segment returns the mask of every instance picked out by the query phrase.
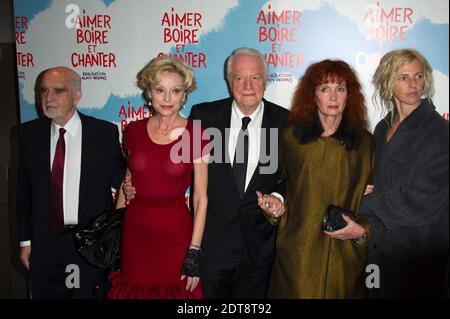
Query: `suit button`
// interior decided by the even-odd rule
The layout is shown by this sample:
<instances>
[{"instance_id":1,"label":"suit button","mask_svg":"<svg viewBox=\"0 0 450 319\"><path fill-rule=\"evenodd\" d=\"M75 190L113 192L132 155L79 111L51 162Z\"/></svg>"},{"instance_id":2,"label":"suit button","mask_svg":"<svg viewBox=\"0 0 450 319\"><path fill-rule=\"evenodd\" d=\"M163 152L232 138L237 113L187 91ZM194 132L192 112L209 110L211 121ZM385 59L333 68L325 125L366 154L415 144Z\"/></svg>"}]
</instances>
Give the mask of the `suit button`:
<instances>
[{"instance_id":1,"label":"suit button","mask_svg":"<svg viewBox=\"0 0 450 319\"><path fill-rule=\"evenodd\" d=\"M375 250L377 249L377 245L375 243L373 246L374 251Z\"/></svg>"}]
</instances>

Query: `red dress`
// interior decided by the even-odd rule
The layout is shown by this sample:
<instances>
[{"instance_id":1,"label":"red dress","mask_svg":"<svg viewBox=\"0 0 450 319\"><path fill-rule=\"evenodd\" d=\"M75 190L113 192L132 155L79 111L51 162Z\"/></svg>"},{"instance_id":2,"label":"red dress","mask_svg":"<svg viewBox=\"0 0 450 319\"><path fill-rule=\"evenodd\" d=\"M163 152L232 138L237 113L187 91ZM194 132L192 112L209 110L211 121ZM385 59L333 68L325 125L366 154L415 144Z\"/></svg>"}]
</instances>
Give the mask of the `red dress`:
<instances>
[{"instance_id":1,"label":"red dress","mask_svg":"<svg viewBox=\"0 0 450 319\"><path fill-rule=\"evenodd\" d=\"M186 291L186 279L180 280L182 265L191 240L193 225L193 216L186 205L185 193L192 180L194 164L192 159L198 159L207 141L201 141L201 128L189 120L183 134L176 140L169 144L164 145L153 143L147 132L147 118L129 124L125 137L125 145L129 155L128 166L132 175L132 183L136 190L136 195L127 208L124 218L121 257L121 270L111 274L112 287L108 294L108 298L155 298L186 299L203 298L203 292L200 284L193 292Z\"/></svg>"}]
</instances>

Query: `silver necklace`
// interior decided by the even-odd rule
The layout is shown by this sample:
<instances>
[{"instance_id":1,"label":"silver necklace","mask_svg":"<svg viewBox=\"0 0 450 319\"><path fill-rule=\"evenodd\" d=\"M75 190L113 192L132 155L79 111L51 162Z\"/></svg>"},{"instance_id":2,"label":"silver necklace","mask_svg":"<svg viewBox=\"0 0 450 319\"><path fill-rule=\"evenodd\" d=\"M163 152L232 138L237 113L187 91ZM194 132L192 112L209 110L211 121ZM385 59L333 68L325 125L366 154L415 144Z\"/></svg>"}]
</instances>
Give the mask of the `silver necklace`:
<instances>
[{"instance_id":1,"label":"silver necklace","mask_svg":"<svg viewBox=\"0 0 450 319\"><path fill-rule=\"evenodd\" d=\"M159 129L161 133L162 136L167 137L174 127L176 127L177 121L178 123L178 118L177 118L174 123L172 127L173 128L169 128L165 130L164 131L161 127L161 123L159 118L158 121L159 119Z\"/></svg>"}]
</instances>

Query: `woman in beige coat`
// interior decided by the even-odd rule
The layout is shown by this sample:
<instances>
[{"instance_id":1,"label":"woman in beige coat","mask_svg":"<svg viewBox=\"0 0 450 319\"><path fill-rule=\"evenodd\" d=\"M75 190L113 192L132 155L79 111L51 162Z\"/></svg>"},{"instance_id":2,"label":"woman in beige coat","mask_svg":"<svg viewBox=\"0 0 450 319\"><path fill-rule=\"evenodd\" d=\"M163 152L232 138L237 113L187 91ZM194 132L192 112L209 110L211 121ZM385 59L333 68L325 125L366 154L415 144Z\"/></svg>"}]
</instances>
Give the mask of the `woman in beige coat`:
<instances>
[{"instance_id":1,"label":"woman in beige coat","mask_svg":"<svg viewBox=\"0 0 450 319\"><path fill-rule=\"evenodd\" d=\"M309 66L294 95L290 125L281 134L281 168L287 185L286 212L280 219L277 233L276 252L268 295L271 298L364 298L364 269L366 262L365 238L369 228L364 216L357 216L357 222L344 215L347 226L334 232L325 232L321 230L321 222L328 205L333 204L356 213L371 177L374 152L373 138L366 128L366 110L360 85L354 72L346 62L325 60Z\"/></svg>"}]
</instances>

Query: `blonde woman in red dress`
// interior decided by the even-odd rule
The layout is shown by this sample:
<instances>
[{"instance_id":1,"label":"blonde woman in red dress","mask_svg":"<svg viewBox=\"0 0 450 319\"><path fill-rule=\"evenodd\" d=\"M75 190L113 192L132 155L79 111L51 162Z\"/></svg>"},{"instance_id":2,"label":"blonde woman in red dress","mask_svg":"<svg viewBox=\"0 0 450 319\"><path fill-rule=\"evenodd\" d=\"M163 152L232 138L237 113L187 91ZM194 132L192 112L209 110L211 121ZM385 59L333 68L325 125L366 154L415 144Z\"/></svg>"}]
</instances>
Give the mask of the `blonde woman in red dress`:
<instances>
[{"instance_id":1,"label":"blonde woman in red dress","mask_svg":"<svg viewBox=\"0 0 450 319\"><path fill-rule=\"evenodd\" d=\"M112 287L108 294L108 298L185 299L204 298L199 276L199 251L204 230L207 201L207 155L203 151L207 141L201 141L201 134L194 134L195 129L201 133L201 127L192 121L184 118L178 113L186 102L187 96L196 86L192 69L182 61L168 56L162 56L151 61L138 75L138 85L150 102L153 112L151 117L131 123L126 130L124 142L128 157L128 169L136 190L135 198L129 203L124 217L120 271L111 275ZM194 179L192 214L186 204L185 194ZM126 206L126 201L122 190L118 199L118 207Z\"/></svg>"}]
</instances>

